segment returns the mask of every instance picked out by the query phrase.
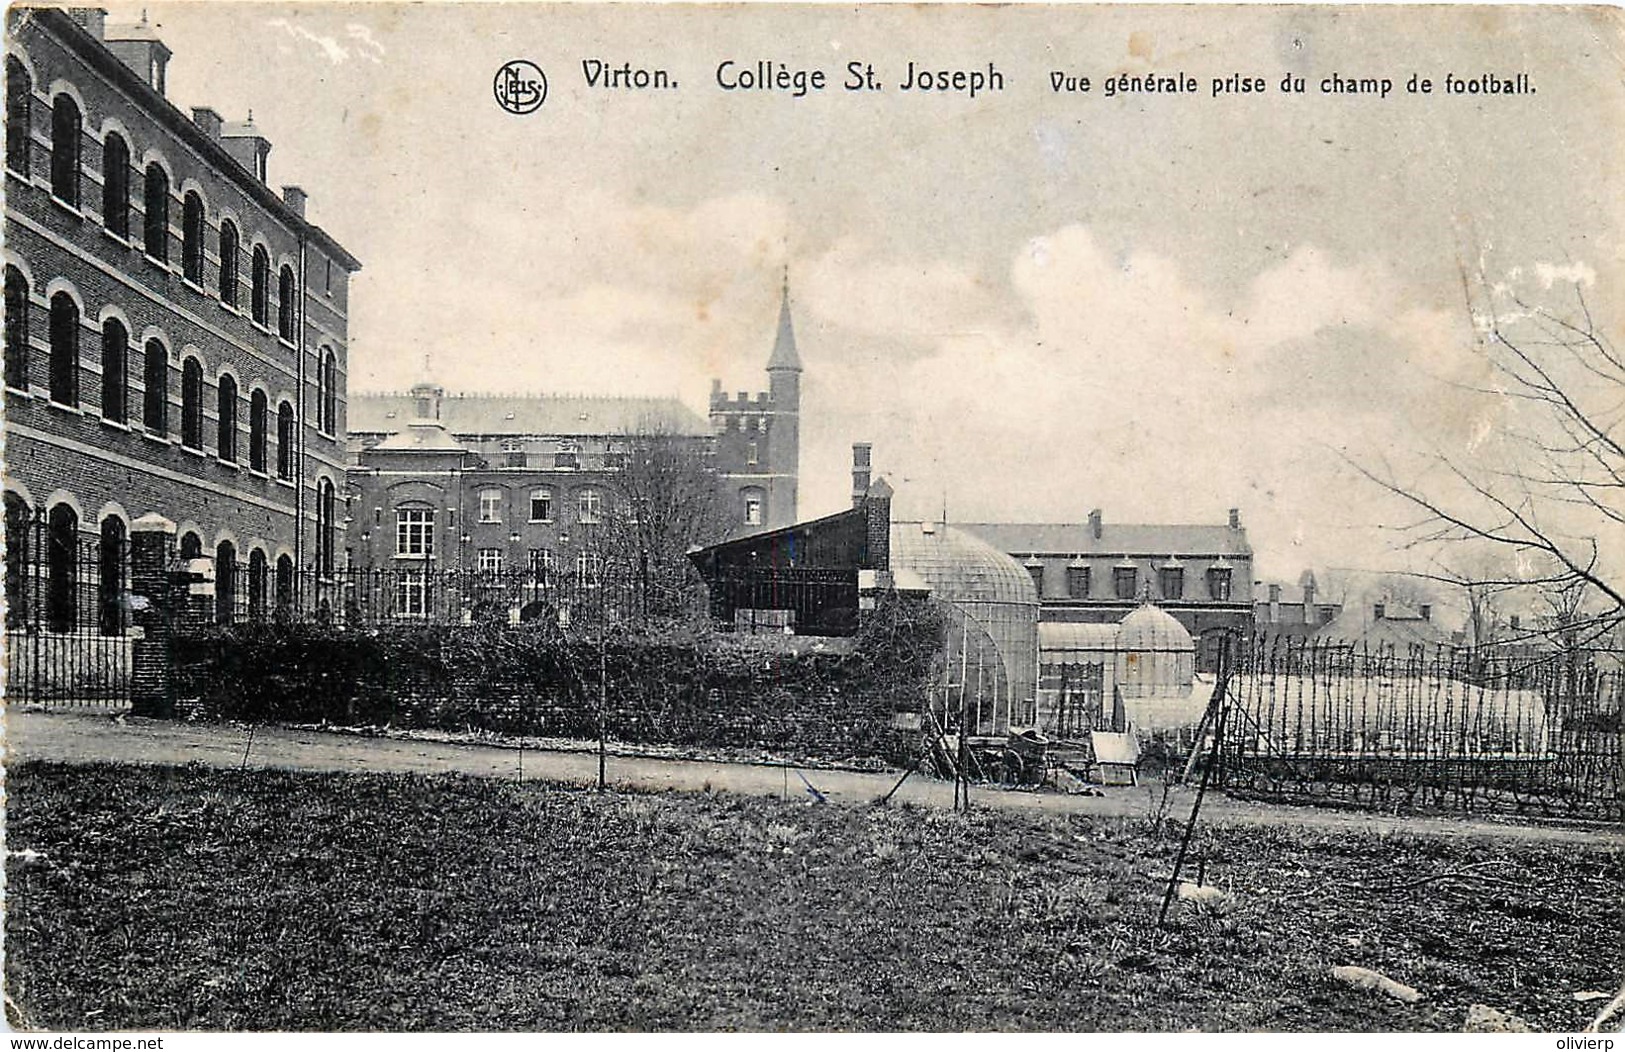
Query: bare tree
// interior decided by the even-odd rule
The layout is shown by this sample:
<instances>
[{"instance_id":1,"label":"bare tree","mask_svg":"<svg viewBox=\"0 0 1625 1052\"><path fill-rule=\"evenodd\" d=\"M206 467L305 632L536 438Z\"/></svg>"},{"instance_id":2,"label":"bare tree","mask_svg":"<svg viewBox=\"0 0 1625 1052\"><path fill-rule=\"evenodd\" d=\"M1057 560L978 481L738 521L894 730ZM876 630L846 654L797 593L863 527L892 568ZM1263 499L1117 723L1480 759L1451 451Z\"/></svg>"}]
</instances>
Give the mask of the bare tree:
<instances>
[{"instance_id":1,"label":"bare tree","mask_svg":"<svg viewBox=\"0 0 1625 1052\"><path fill-rule=\"evenodd\" d=\"M690 609L704 588L686 556L691 548L716 543L726 537L730 529L729 508L704 438L679 434L658 423L649 423L622 438L624 462L618 482L624 501L609 517L602 537L605 556L616 571L636 578L648 613L658 616L672 616Z\"/></svg>"},{"instance_id":2,"label":"bare tree","mask_svg":"<svg viewBox=\"0 0 1625 1052\"><path fill-rule=\"evenodd\" d=\"M1452 570L1457 581L1473 581L1472 594L1483 600L1500 590L1528 584L1561 596L1578 587L1601 598L1600 606L1577 627L1579 642L1608 633L1625 615L1625 575L1619 563L1604 560L1625 553L1625 360L1596 322L1582 286L1556 296L1556 305L1536 304L1516 292L1481 278L1476 282L1463 277L1486 381L1466 389L1500 399L1502 424L1491 456L1434 453L1430 481L1402 480L1391 470L1355 464L1360 473L1421 511L1422 518L1409 526L1412 542L1445 553L1463 542L1501 552L1512 572L1471 578Z\"/></svg>"}]
</instances>

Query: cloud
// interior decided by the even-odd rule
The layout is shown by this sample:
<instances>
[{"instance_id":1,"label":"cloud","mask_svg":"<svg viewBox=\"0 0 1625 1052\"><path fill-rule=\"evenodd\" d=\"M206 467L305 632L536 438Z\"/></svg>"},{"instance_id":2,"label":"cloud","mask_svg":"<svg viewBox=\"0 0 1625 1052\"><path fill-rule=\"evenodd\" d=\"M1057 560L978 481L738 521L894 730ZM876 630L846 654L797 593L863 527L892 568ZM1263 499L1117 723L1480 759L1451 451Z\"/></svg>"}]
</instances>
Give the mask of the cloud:
<instances>
[{"instance_id":1,"label":"cloud","mask_svg":"<svg viewBox=\"0 0 1625 1052\"><path fill-rule=\"evenodd\" d=\"M284 18L267 20L266 25L283 31L292 38L315 45L318 51L335 67L353 57L379 64L385 50L364 26L353 24L347 25L347 36L358 43L352 47L347 47L335 36L320 34L302 25Z\"/></svg>"}]
</instances>

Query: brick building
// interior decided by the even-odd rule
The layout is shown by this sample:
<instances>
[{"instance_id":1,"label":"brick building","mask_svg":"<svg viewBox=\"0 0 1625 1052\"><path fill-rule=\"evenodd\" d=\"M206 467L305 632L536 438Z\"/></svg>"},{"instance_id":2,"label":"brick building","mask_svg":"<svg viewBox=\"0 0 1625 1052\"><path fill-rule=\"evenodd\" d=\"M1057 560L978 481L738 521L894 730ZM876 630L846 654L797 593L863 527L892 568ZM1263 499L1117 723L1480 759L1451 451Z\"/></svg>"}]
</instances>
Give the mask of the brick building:
<instances>
[{"instance_id":1,"label":"brick building","mask_svg":"<svg viewBox=\"0 0 1625 1052\"><path fill-rule=\"evenodd\" d=\"M1083 524L1027 524L978 523L956 524L1021 562L1034 579L1041 603L1041 619L1046 622L1118 622L1144 602L1152 602L1179 621L1198 642L1198 666L1208 668L1216 661L1217 635L1226 630L1247 631L1252 621L1252 552L1237 510L1224 525L1109 524L1096 509Z\"/></svg>"},{"instance_id":2,"label":"brick building","mask_svg":"<svg viewBox=\"0 0 1625 1052\"><path fill-rule=\"evenodd\" d=\"M307 217L304 190L267 185L269 142L252 121L228 122L206 107L185 114L164 97L169 50L148 25L114 28L99 9L14 8L6 13L5 488L9 567L16 572L28 556L21 522L37 511L47 521L52 595L71 604L76 588L55 586L95 576L102 598L122 593L132 521L153 511L177 523L182 555L213 555L222 571L242 569L250 604L260 608L295 587L297 568L330 568L342 543L337 499L343 485L348 282L360 263ZM77 566L78 539L99 543L98 567ZM222 572L222 588L230 592L235 576Z\"/></svg>"},{"instance_id":3,"label":"brick building","mask_svg":"<svg viewBox=\"0 0 1625 1052\"><path fill-rule=\"evenodd\" d=\"M350 431L349 512L353 519L348 561L362 568L411 567L431 559L439 568L498 571L565 569L587 571L610 519L626 510L629 458L635 449L660 443L693 463L692 484L720 487L718 530L740 533L795 521L800 363L795 347L786 288L781 305L776 341L768 361L769 392L728 398L714 381L709 422L675 399L458 394L426 381L404 393L358 394L351 399Z\"/></svg>"},{"instance_id":4,"label":"brick building","mask_svg":"<svg viewBox=\"0 0 1625 1052\"><path fill-rule=\"evenodd\" d=\"M1305 570L1294 590L1276 582L1254 586L1264 594L1254 596L1253 615L1255 634L1264 639L1301 641L1315 635L1326 625L1339 618L1343 612L1343 603L1336 601L1329 601L1319 591L1316 579L1311 571Z\"/></svg>"}]
</instances>

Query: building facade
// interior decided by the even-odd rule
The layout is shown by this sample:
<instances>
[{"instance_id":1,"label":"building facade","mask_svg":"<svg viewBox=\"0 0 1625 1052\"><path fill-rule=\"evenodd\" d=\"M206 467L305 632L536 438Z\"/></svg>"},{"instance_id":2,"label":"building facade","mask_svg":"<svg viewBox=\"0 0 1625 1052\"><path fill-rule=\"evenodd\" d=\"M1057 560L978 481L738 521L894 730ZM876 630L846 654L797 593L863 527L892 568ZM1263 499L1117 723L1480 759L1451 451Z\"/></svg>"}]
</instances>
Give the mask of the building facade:
<instances>
[{"instance_id":1,"label":"building facade","mask_svg":"<svg viewBox=\"0 0 1625 1052\"><path fill-rule=\"evenodd\" d=\"M337 241L305 218L306 192L267 185L269 142L251 121L232 123L206 107L184 114L164 97L169 51L148 24L112 28L98 9L13 8L6 13L5 488L9 569L20 570L28 555L22 522L41 517L48 525L53 597L75 594L54 580L99 576L99 595L119 595L131 522L151 512L175 522L182 555L214 557L222 571L241 569L258 607L296 585L295 569L328 570L341 547L349 279L361 266ZM98 567L76 566L76 538L99 542ZM237 577L221 573L228 591Z\"/></svg>"},{"instance_id":2,"label":"building facade","mask_svg":"<svg viewBox=\"0 0 1625 1052\"><path fill-rule=\"evenodd\" d=\"M1306 570L1301 576L1295 590L1274 582L1258 584L1253 605L1254 634L1263 639L1301 641L1315 635L1326 625L1339 618L1344 610L1341 602L1329 601L1320 593L1313 572Z\"/></svg>"},{"instance_id":3,"label":"building facade","mask_svg":"<svg viewBox=\"0 0 1625 1052\"><path fill-rule=\"evenodd\" d=\"M727 399L714 381L709 422L675 399L458 394L426 381L404 393L358 394L351 400L348 508L352 520L344 562L369 569L406 568L429 562L446 570L577 572L585 577L601 557L610 527L635 515L636 490L649 481L635 460L655 449L678 464L668 484L713 491L716 521L695 524L706 532L741 535L795 520L800 364L795 348L786 289L775 344L768 362L769 392ZM671 516L670 501L656 500L650 514ZM693 508L702 501L672 498Z\"/></svg>"},{"instance_id":4,"label":"building facade","mask_svg":"<svg viewBox=\"0 0 1625 1052\"><path fill-rule=\"evenodd\" d=\"M1198 664L1209 669L1216 660L1219 637L1226 632L1246 632L1252 621L1252 552L1238 512L1233 509L1225 525L1110 524L1097 509L1083 524L1029 524L975 523L958 525L1021 562L1038 588L1043 622L1119 622L1144 602L1152 602L1179 621L1198 642Z\"/></svg>"}]
</instances>

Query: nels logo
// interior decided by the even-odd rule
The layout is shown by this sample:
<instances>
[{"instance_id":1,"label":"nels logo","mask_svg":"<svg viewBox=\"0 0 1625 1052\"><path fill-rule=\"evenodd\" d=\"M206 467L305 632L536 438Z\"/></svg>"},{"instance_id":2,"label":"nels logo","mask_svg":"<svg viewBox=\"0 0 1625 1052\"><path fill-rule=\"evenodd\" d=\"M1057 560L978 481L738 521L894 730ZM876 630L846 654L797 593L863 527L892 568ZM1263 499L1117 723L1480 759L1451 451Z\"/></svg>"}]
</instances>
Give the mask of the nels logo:
<instances>
[{"instance_id":1,"label":"nels logo","mask_svg":"<svg viewBox=\"0 0 1625 1052\"><path fill-rule=\"evenodd\" d=\"M527 60L511 60L498 69L493 82L493 92L498 105L507 112L522 115L534 112L542 106L546 99L548 91L546 74L536 64Z\"/></svg>"}]
</instances>

